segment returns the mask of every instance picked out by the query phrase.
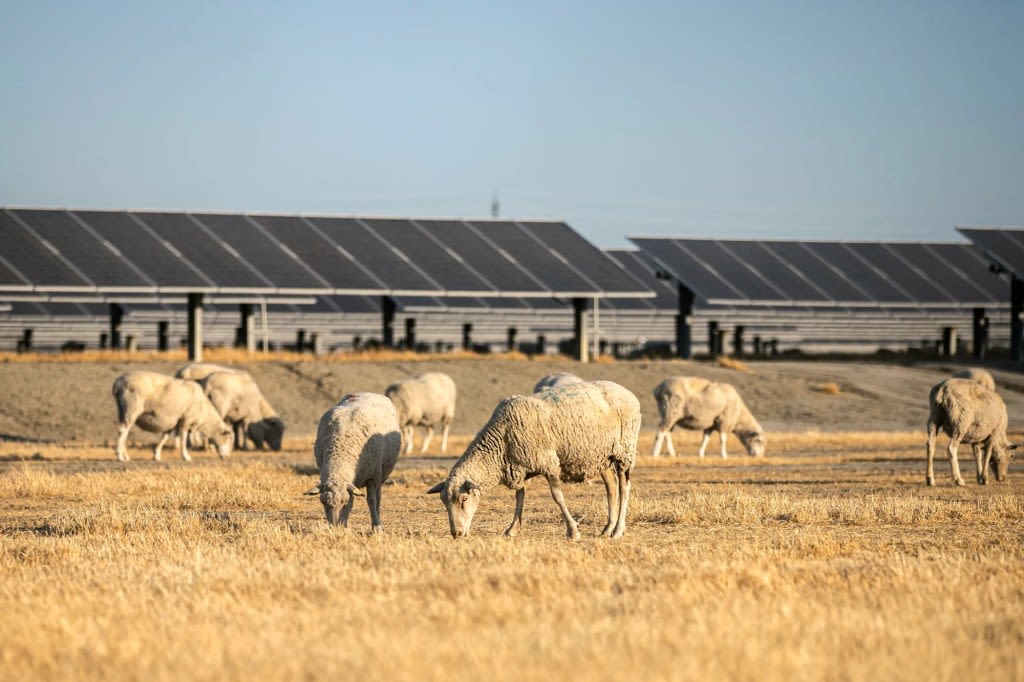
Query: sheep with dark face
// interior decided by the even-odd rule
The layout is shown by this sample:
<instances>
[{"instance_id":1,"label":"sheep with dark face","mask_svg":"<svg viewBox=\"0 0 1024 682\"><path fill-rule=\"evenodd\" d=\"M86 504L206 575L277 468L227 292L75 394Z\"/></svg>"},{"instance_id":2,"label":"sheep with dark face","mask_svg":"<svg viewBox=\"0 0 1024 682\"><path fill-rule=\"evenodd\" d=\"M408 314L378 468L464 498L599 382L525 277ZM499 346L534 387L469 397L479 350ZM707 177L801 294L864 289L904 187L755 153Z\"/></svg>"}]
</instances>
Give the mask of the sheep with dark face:
<instances>
[{"instance_id":1,"label":"sheep with dark face","mask_svg":"<svg viewBox=\"0 0 1024 682\"><path fill-rule=\"evenodd\" d=\"M238 371L214 371L201 380L200 384L213 405L221 415L235 430L236 443L240 449L247 449L247 435L255 435L254 441L258 449L265 441L272 450L279 451L282 447L285 425L263 395L255 381L249 373Z\"/></svg>"},{"instance_id":2,"label":"sheep with dark face","mask_svg":"<svg viewBox=\"0 0 1024 682\"><path fill-rule=\"evenodd\" d=\"M455 413L456 393L456 385L448 375L438 372L429 372L418 376L408 378L390 385L385 390L385 394L395 405L405 441L405 453L411 453L413 446L413 437L414 427L419 426L427 429L421 449L421 453L426 451L437 426L441 426L441 453L446 452L450 425Z\"/></svg>"},{"instance_id":3,"label":"sheep with dark face","mask_svg":"<svg viewBox=\"0 0 1024 682\"><path fill-rule=\"evenodd\" d=\"M659 456L662 444L667 443L669 455L676 455L670 432L677 425L687 429L704 431L698 454L702 458L712 432L719 431L721 458L727 458L726 442L729 433L735 433L747 450L748 454L758 457L764 456L766 444L765 433L732 385L725 383L713 382L702 378L679 376L666 379L653 390L661 418L653 451L653 457Z\"/></svg>"},{"instance_id":4,"label":"sheep with dark face","mask_svg":"<svg viewBox=\"0 0 1024 682\"><path fill-rule=\"evenodd\" d=\"M970 379L950 378L932 388L929 395L930 414L927 424L926 467L926 485L934 486L933 462L937 435L941 429L949 438L947 449L954 483L959 486L965 485L960 472L957 455L958 447L961 442L973 445L976 463L977 483L987 484L989 467L993 470L999 482L1005 479L1012 453L1018 446L1009 443L1006 436L1008 418L1005 403L995 392Z\"/></svg>"},{"instance_id":5,"label":"sheep with dark face","mask_svg":"<svg viewBox=\"0 0 1024 682\"><path fill-rule=\"evenodd\" d=\"M537 393L548 388L552 388L564 385L583 383L584 379L574 374L567 372L557 372L559 373L550 374L543 377L536 383L533 389L533 393Z\"/></svg>"},{"instance_id":6,"label":"sheep with dark face","mask_svg":"<svg viewBox=\"0 0 1024 682\"><path fill-rule=\"evenodd\" d=\"M320 496L328 523L346 527L355 496L361 496L359 488L365 488L373 533L382 530L380 511L382 486L395 466L401 449L401 437L396 411L391 401L383 395L372 393L352 393L344 396L339 403L325 413L319 423L314 449L314 457L320 472L320 483L305 494Z\"/></svg>"},{"instance_id":7,"label":"sheep with dark face","mask_svg":"<svg viewBox=\"0 0 1024 682\"><path fill-rule=\"evenodd\" d=\"M579 482L599 475L605 484L608 507L608 520L601 533L605 537L619 538L624 534L641 418L639 400L621 385L606 381L595 381L551 388L529 396L511 396L500 402L487 422L452 468L446 480L433 487L429 493L439 493L448 513L451 535L455 537L468 535L482 492L498 483L517 491L513 521L504 534L516 536L520 530L526 480L535 476L546 477L553 498L563 515L568 537L573 540L579 536L577 524L567 508L560 485L561 481Z\"/></svg>"},{"instance_id":8,"label":"sheep with dark face","mask_svg":"<svg viewBox=\"0 0 1024 682\"><path fill-rule=\"evenodd\" d=\"M214 445L221 458L228 457L232 447L232 432L196 382L179 379L153 372L135 371L119 376L111 388L117 406L119 426L116 454L119 461L128 461L126 442L131 426L137 425L144 430L162 435L154 450L154 460L160 460L162 447L172 433L197 432ZM187 438L180 438L179 447L183 461L191 461L187 448Z\"/></svg>"}]
</instances>

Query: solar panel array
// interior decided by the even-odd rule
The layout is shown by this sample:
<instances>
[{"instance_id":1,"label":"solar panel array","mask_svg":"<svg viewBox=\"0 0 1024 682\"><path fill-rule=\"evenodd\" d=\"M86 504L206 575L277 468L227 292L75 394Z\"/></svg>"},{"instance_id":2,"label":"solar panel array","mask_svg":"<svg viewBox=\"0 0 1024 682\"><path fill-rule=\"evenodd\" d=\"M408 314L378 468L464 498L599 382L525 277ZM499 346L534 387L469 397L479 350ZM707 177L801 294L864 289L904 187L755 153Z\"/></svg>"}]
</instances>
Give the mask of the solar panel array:
<instances>
[{"instance_id":1,"label":"solar panel array","mask_svg":"<svg viewBox=\"0 0 1024 682\"><path fill-rule=\"evenodd\" d=\"M655 267L692 290L699 305L782 307L913 308L972 308L1003 304L1007 297L1005 283L990 274L987 262L968 244L942 243L774 241L757 241L675 238L631 237L643 254Z\"/></svg>"},{"instance_id":2,"label":"solar panel array","mask_svg":"<svg viewBox=\"0 0 1024 682\"><path fill-rule=\"evenodd\" d=\"M990 262L1019 279L1024 280L1024 228L994 228L966 227L958 226L957 230L971 241L976 249Z\"/></svg>"},{"instance_id":3,"label":"solar panel array","mask_svg":"<svg viewBox=\"0 0 1024 682\"><path fill-rule=\"evenodd\" d=\"M424 297L436 305L435 297L461 299L466 307L524 306L520 303L495 303L501 298L649 297L647 290L563 222L499 220L422 220L319 216L131 211L59 210L7 208L0 210L0 293L21 291L162 294L181 292L266 295L378 295Z\"/></svg>"}]
</instances>

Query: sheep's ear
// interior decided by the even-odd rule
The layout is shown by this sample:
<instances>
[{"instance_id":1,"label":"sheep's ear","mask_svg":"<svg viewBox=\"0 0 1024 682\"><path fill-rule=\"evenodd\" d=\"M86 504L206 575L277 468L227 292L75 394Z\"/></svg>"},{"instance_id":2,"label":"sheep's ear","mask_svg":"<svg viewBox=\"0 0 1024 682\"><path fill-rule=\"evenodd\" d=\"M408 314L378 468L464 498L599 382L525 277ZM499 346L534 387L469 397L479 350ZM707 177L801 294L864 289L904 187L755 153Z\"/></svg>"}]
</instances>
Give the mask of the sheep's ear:
<instances>
[{"instance_id":1,"label":"sheep's ear","mask_svg":"<svg viewBox=\"0 0 1024 682\"><path fill-rule=\"evenodd\" d=\"M427 492L427 494L437 494L442 492L445 486L445 482L443 481L430 488Z\"/></svg>"},{"instance_id":2,"label":"sheep's ear","mask_svg":"<svg viewBox=\"0 0 1024 682\"><path fill-rule=\"evenodd\" d=\"M321 490L320 486L319 484L302 493L305 495L319 495Z\"/></svg>"},{"instance_id":3,"label":"sheep's ear","mask_svg":"<svg viewBox=\"0 0 1024 682\"><path fill-rule=\"evenodd\" d=\"M347 489L350 495L362 497L366 494L360 490L350 483Z\"/></svg>"},{"instance_id":4,"label":"sheep's ear","mask_svg":"<svg viewBox=\"0 0 1024 682\"><path fill-rule=\"evenodd\" d=\"M462 488L465 493L473 493L474 491L478 493L480 492L480 488L478 484L470 480L466 480L463 485Z\"/></svg>"}]
</instances>

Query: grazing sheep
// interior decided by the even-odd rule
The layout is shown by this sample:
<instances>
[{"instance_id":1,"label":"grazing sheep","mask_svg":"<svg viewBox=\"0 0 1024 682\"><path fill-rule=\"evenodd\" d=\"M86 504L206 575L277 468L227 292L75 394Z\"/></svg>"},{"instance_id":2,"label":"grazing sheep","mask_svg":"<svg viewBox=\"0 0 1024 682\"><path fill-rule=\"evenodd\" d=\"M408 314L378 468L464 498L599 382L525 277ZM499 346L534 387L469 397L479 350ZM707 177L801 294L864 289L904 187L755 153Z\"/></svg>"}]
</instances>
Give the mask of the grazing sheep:
<instances>
[{"instance_id":1,"label":"grazing sheep","mask_svg":"<svg viewBox=\"0 0 1024 682\"><path fill-rule=\"evenodd\" d=\"M338 404L324 414L319 423L314 449L315 460L320 472L320 484L305 493L309 495L319 495L328 523L346 527L355 496L362 495L357 489L364 487L371 516L372 532L381 531L380 506L382 487L398 459L401 447L401 436L395 407L389 399L379 394L363 392L345 395Z\"/></svg>"},{"instance_id":2,"label":"grazing sheep","mask_svg":"<svg viewBox=\"0 0 1024 682\"><path fill-rule=\"evenodd\" d=\"M214 371L199 382L205 393L219 413L234 428L236 441L241 449L246 449L248 428L252 424L261 424L254 432L258 435L260 444L266 441L272 450L279 451L282 446L284 423L266 400L252 376L246 372L226 371Z\"/></svg>"},{"instance_id":3,"label":"grazing sheep","mask_svg":"<svg viewBox=\"0 0 1024 682\"><path fill-rule=\"evenodd\" d=\"M994 379L988 371L978 368L968 368L953 374L954 378L960 378L972 380L991 390L995 392L996 388Z\"/></svg>"},{"instance_id":4,"label":"grazing sheep","mask_svg":"<svg viewBox=\"0 0 1024 682\"><path fill-rule=\"evenodd\" d=\"M1006 438L1007 412L1005 404L999 395L971 379L951 378L941 382L932 388L929 395L930 414L927 424L927 457L926 482L929 487L934 485L933 463L936 440L939 430L943 430L950 439L947 448L953 479L956 485L963 486L964 481L960 474L957 452L959 444L963 442L978 446L974 448L978 484L987 484L987 472L990 466L995 471L998 482L1004 480L1008 470L1009 462L1017 445L1010 444Z\"/></svg>"},{"instance_id":5,"label":"grazing sheep","mask_svg":"<svg viewBox=\"0 0 1024 682\"><path fill-rule=\"evenodd\" d=\"M534 387L533 393L537 393L542 390L559 386L575 384L585 382L582 378L574 374L566 372L559 372L559 373L547 375L541 378Z\"/></svg>"},{"instance_id":6,"label":"grazing sheep","mask_svg":"<svg viewBox=\"0 0 1024 682\"><path fill-rule=\"evenodd\" d=\"M118 461L129 461L125 443L131 427L136 424L145 431L163 434L154 449L154 460L160 460L162 447L172 432L183 433L195 430L214 444L221 459L226 457L231 453L232 433L196 382L174 378L153 372L135 371L119 376L112 385L112 393L117 404L119 428L116 452ZM192 460L187 450L187 438L181 438L178 445L183 460Z\"/></svg>"},{"instance_id":7,"label":"grazing sheep","mask_svg":"<svg viewBox=\"0 0 1024 682\"><path fill-rule=\"evenodd\" d=\"M748 409L733 386L726 383L712 382L703 378L678 376L665 379L653 391L661 418L652 455L659 456L662 443L667 443L669 455L676 455L670 432L677 425L690 430L703 430L703 438L697 455L703 457L712 431L719 431L722 459L727 457L726 443L729 432L735 433L751 456L761 457L765 455L766 437L763 430Z\"/></svg>"},{"instance_id":8,"label":"grazing sheep","mask_svg":"<svg viewBox=\"0 0 1024 682\"><path fill-rule=\"evenodd\" d=\"M446 452L450 425L455 412L456 388L454 381L447 375L439 372L428 372L416 377L411 377L389 385L385 390L385 395L395 404L402 432L405 439L405 453L411 453L413 445L413 431L415 426L424 426L427 430L420 452L426 452L437 425L442 426L441 445L441 453Z\"/></svg>"},{"instance_id":9,"label":"grazing sheep","mask_svg":"<svg viewBox=\"0 0 1024 682\"><path fill-rule=\"evenodd\" d=\"M526 479L542 475L547 479L553 499L563 514L569 539L578 538L578 528L565 503L559 481L581 481L599 474L605 483L608 506L608 520L601 533L605 537L619 538L624 533L641 419L640 405L635 395L620 385L606 381L594 381L548 389L530 396L512 396L502 400L462 456L453 466L445 480L432 488L428 493L439 493L448 513L452 537L467 536L483 490L499 483L516 491L515 515L504 535L515 536L520 531Z\"/></svg>"},{"instance_id":10,"label":"grazing sheep","mask_svg":"<svg viewBox=\"0 0 1024 682\"><path fill-rule=\"evenodd\" d=\"M215 371L233 372L244 371L210 363L188 363L177 370L174 376L177 378L190 380L199 382ZM205 447L204 438L191 431L188 435L190 446L195 447ZM239 438L238 429L235 428L235 449L242 449L245 440ZM181 434L175 434L175 446L178 447L178 440Z\"/></svg>"}]
</instances>

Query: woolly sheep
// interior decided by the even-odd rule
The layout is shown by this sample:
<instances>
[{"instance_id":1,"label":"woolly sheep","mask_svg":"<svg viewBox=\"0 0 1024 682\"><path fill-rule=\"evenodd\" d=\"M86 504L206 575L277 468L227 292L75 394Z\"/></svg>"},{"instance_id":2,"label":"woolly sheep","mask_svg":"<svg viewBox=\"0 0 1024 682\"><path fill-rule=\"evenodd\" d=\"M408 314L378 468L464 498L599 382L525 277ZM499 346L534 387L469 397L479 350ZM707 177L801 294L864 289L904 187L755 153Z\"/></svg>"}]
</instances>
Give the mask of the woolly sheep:
<instances>
[{"instance_id":1,"label":"woolly sheep","mask_svg":"<svg viewBox=\"0 0 1024 682\"><path fill-rule=\"evenodd\" d=\"M1018 447L1009 443L1006 436L1007 412L1005 404L999 395L973 380L950 377L932 388L929 395L930 413L927 424L927 453L926 485L934 486L934 475L933 464L936 441L939 430L944 431L950 439L947 448L953 480L957 486L964 486L964 481L960 474L957 452L959 444L963 442L979 446L974 449L978 484L987 484L987 471L991 465L999 482L1005 479L1012 453Z\"/></svg>"},{"instance_id":2,"label":"woolly sheep","mask_svg":"<svg viewBox=\"0 0 1024 682\"><path fill-rule=\"evenodd\" d=\"M582 378L574 374L566 372L559 372L559 373L547 375L541 378L534 387L533 394L549 388L553 388L558 386L575 384L585 382Z\"/></svg>"},{"instance_id":3,"label":"woolly sheep","mask_svg":"<svg viewBox=\"0 0 1024 682\"><path fill-rule=\"evenodd\" d=\"M413 431L415 426L424 426L427 430L420 452L425 452L433 436L435 427L442 426L441 445L441 453L446 452L450 425L455 412L456 388L454 381L447 375L439 372L428 372L416 377L411 377L389 385L385 390L385 395L395 404L401 429L405 440L405 453L411 453L413 445Z\"/></svg>"},{"instance_id":4,"label":"woolly sheep","mask_svg":"<svg viewBox=\"0 0 1024 682\"><path fill-rule=\"evenodd\" d=\"M972 380L991 390L995 392L996 388L994 379L988 371L978 368L968 368L953 374L954 378L960 378Z\"/></svg>"},{"instance_id":5,"label":"woolly sheep","mask_svg":"<svg viewBox=\"0 0 1024 682\"><path fill-rule=\"evenodd\" d=\"M401 438L397 413L392 402L381 394L362 392L345 395L340 402L324 414L319 423L314 449L315 460L320 472L320 484L305 493L309 495L319 495L328 523L346 527L355 496L363 495L357 489L365 487L373 533L382 530L380 511L382 486L394 467L401 449Z\"/></svg>"},{"instance_id":6,"label":"woolly sheep","mask_svg":"<svg viewBox=\"0 0 1024 682\"><path fill-rule=\"evenodd\" d=\"M221 459L226 457L231 453L232 439L231 429L222 419L196 382L174 378L153 372L135 371L120 376L113 382L112 391L118 409L119 434L116 446L117 460L128 461L126 442L131 427L136 424L144 430L162 434L154 449L154 460L160 460L162 447L171 433L198 432L214 444ZM180 438L179 448L183 461L192 460L187 450L187 438Z\"/></svg>"},{"instance_id":7,"label":"woolly sheep","mask_svg":"<svg viewBox=\"0 0 1024 682\"><path fill-rule=\"evenodd\" d=\"M581 481L599 474L605 483L608 507L608 520L601 533L605 537L619 538L624 534L631 487L631 472L635 462L641 415L639 402L634 394L620 385L606 381L594 381L548 389L530 396L510 396L499 403L488 421L449 472L446 480L431 488L429 493L438 493L447 510L452 537L467 536L482 492L498 483L516 491L514 518L504 535L512 537L520 531L526 481L535 476L545 476L553 498L562 513L570 540L579 537L578 528L565 503L559 481Z\"/></svg>"},{"instance_id":8,"label":"woolly sheep","mask_svg":"<svg viewBox=\"0 0 1024 682\"><path fill-rule=\"evenodd\" d=\"M733 386L696 377L677 376L665 379L653 391L661 417L652 455L659 456L662 444L667 443L669 455L676 455L670 432L677 425L690 430L703 430L703 438L697 455L703 457L712 431L719 431L721 458L727 458L726 442L729 433L735 433L747 450L748 454L758 457L765 456L766 438L763 430L748 409Z\"/></svg>"},{"instance_id":9,"label":"woolly sheep","mask_svg":"<svg viewBox=\"0 0 1024 682\"><path fill-rule=\"evenodd\" d=\"M239 370L211 363L188 363L177 370L175 377L183 379L187 379L195 381L201 381L214 372L244 372L244 370Z\"/></svg>"},{"instance_id":10,"label":"woolly sheep","mask_svg":"<svg viewBox=\"0 0 1024 682\"><path fill-rule=\"evenodd\" d=\"M260 427L253 432L258 434L261 445L265 440L273 450L281 450L285 426L275 411L266 400L255 381L247 372L223 371L214 371L199 382L205 393L220 415L234 428L236 441L241 449L246 449L246 436L250 425L259 423Z\"/></svg>"}]
</instances>

